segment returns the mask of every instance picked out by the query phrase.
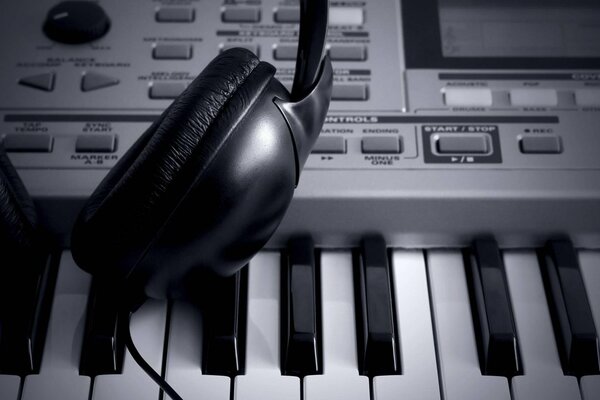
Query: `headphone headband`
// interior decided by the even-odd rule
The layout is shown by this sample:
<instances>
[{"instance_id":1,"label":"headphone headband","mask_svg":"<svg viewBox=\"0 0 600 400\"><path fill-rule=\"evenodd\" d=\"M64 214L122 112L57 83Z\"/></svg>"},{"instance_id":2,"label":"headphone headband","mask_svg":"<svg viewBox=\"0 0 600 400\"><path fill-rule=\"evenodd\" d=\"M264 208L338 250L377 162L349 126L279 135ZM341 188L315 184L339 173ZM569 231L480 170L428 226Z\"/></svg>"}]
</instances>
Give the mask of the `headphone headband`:
<instances>
[{"instance_id":1,"label":"headphone headband","mask_svg":"<svg viewBox=\"0 0 600 400\"><path fill-rule=\"evenodd\" d=\"M311 90L319 72L326 40L328 21L328 12L329 4L328 0L300 0L300 25L298 49L298 54L296 64L296 68L291 95L293 101L297 101L305 97Z\"/></svg>"}]
</instances>

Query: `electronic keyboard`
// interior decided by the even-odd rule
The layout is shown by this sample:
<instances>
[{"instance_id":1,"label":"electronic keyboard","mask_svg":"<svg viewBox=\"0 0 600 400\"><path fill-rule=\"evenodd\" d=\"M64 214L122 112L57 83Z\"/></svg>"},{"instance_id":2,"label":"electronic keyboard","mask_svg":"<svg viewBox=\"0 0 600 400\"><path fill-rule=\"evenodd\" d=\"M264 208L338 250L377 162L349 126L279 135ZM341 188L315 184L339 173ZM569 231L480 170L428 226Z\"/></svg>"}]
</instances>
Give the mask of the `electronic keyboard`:
<instances>
[{"instance_id":1,"label":"electronic keyboard","mask_svg":"<svg viewBox=\"0 0 600 400\"><path fill-rule=\"evenodd\" d=\"M303 172L288 213L269 244L238 274L229 278L206 277L198 286L197 298L185 302L148 300L133 317L133 339L144 357L186 399L357 399L433 399L592 400L600 398L600 156L600 25L600 7L593 0L560 1L360 0L331 2L327 50L334 67L333 99L325 125ZM84 201L124 153L216 54L233 47L245 47L278 68L278 78L291 87L295 62L299 12L297 0L224 1L204 0L98 0L82 15L50 12L59 0L25 1L4 4L0 13L0 140L36 203L42 224L54 246L47 258L34 267L28 283L0 296L7 320L0 324L0 400L58 399L166 399L123 347L123 318L109 291L74 264L69 249L71 227Z\"/></svg>"}]
</instances>

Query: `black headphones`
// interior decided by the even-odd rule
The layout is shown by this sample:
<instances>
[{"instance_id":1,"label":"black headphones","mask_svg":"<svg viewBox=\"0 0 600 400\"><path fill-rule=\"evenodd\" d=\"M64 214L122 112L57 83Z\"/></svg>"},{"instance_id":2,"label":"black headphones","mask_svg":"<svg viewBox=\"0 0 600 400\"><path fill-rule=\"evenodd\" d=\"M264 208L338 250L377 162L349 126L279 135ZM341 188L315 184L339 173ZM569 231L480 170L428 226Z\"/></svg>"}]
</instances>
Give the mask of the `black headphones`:
<instances>
[{"instance_id":1,"label":"black headphones","mask_svg":"<svg viewBox=\"0 0 600 400\"><path fill-rule=\"evenodd\" d=\"M75 224L72 236L72 254L78 265L122 296L124 310L130 315L144 297L171 298L186 294L187 282L197 282L195 277L209 271L222 275L231 275L246 264L267 242L278 226L291 200L303 166L322 128L331 98L333 72L329 57L323 57L328 19L328 0L300 0L301 21L296 69L291 95L275 77L275 68L243 49L232 49L217 56L125 154L96 189L82 210ZM43 258L49 250L45 238L38 226L34 205L0 145L0 236L9 262ZM182 399L163 378L146 363L133 344L131 332L127 330L126 344L132 356L172 399ZM28 273L27 269L18 269L16 275Z\"/></svg>"},{"instance_id":2,"label":"black headphones","mask_svg":"<svg viewBox=\"0 0 600 400\"><path fill-rule=\"evenodd\" d=\"M72 254L78 265L98 278L153 298L174 298L186 293L186 283L208 270L223 275L231 275L246 264L267 242L278 226L290 202L302 168L323 125L330 102L332 86L332 66L327 56L323 57L328 18L328 0L300 0L301 21L296 69L291 95L275 77L276 68L243 49L232 49L217 56L126 153L93 193L78 217L72 235Z\"/></svg>"}]
</instances>

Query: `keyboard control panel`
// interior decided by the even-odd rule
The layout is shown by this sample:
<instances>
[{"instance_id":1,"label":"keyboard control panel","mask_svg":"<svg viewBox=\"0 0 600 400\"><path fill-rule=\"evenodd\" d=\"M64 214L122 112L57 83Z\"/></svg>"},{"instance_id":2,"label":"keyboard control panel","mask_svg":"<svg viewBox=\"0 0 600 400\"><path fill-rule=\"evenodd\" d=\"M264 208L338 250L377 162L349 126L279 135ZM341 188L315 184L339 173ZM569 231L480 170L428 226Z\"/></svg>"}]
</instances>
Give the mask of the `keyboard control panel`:
<instances>
[{"instance_id":1,"label":"keyboard control panel","mask_svg":"<svg viewBox=\"0 0 600 400\"><path fill-rule=\"evenodd\" d=\"M416 68L410 65L406 26L412 26L405 16L408 5L398 0L331 1L326 51L334 63L333 99L326 122L307 164L289 217L279 230L284 234L302 227L315 227L325 232L357 232L388 225L395 245L421 243L450 244L462 240L455 233L487 230L512 231L515 224L489 221L489 199L509 199L495 203L500 209L510 203L512 210L524 201L548 208L533 217L523 235L548 230L580 232L586 243L598 243L599 214L586 217L600 200L600 69L549 70ZM77 208L140 135L189 84L212 58L231 47L243 47L276 66L279 79L289 88L292 84L297 47L299 4L298 0L221 1L217 0L154 0L78 2L47 0L6 3L0 15L0 90L0 139L43 211L51 230L67 234ZM348 223L346 213L357 213L351 204L332 213L311 203L330 198L355 200L372 210ZM476 203L464 208L478 218L466 218L437 205L438 199L450 200L449 193ZM557 206L568 221L545 222L546 215L556 215ZM435 237L440 219L446 222L448 236ZM569 203L563 210L561 200L576 195L581 204ZM336 244L345 242L341 234L332 239ZM416 235L401 236L406 227ZM61 205L74 202L68 213ZM334 220L319 218L324 212ZM398 221L386 216L399 215Z\"/></svg>"}]
</instances>

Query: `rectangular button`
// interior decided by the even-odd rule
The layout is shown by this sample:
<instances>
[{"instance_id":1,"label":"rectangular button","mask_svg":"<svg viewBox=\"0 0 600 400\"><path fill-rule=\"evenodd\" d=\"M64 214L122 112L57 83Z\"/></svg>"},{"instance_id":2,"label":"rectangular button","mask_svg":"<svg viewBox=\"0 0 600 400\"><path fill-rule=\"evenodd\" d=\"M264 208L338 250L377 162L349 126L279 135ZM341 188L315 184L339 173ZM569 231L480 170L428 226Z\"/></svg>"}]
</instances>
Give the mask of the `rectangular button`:
<instances>
[{"instance_id":1,"label":"rectangular button","mask_svg":"<svg viewBox=\"0 0 600 400\"><path fill-rule=\"evenodd\" d=\"M300 23L300 11L299 7L281 7L275 10L274 17L274 21L278 23Z\"/></svg>"},{"instance_id":2,"label":"rectangular button","mask_svg":"<svg viewBox=\"0 0 600 400\"><path fill-rule=\"evenodd\" d=\"M478 88L479 89L446 88L444 91L444 100L446 105L452 107L491 107L493 103L492 93L490 89L486 89Z\"/></svg>"},{"instance_id":3,"label":"rectangular button","mask_svg":"<svg viewBox=\"0 0 600 400\"><path fill-rule=\"evenodd\" d=\"M362 152L365 154L392 153L395 154L401 153L401 142L398 137L392 136L380 136L376 137L367 137L363 138L362 143Z\"/></svg>"},{"instance_id":4,"label":"rectangular button","mask_svg":"<svg viewBox=\"0 0 600 400\"><path fill-rule=\"evenodd\" d=\"M7 152L52 152L53 144L53 137L46 134L7 134L4 139L3 143Z\"/></svg>"},{"instance_id":5,"label":"rectangular button","mask_svg":"<svg viewBox=\"0 0 600 400\"><path fill-rule=\"evenodd\" d=\"M558 105L558 95L556 90L552 89L514 89L510 91L510 98L512 106L520 106L524 107L531 106L553 107Z\"/></svg>"},{"instance_id":6,"label":"rectangular button","mask_svg":"<svg viewBox=\"0 0 600 400\"><path fill-rule=\"evenodd\" d=\"M192 58L192 47L189 45L177 45L157 44L153 50L153 58L159 60L187 60Z\"/></svg>"},{"instance_id":7,"label":"rectangular button","mask_svg":"<svg viewBox=\"0 0 600 400\"><path fill-rule=\"evenodd\" d=\"M575 93L576 104L580 106L600 106L600 89L578 89Z\"/></svg>"},{"instance_id":8,"label":"rectangular button","mask_svg":"<svg viewBox=\"0 0 600 400\"><path fill-rule=\"evenodd\" d=\"M368 98L368 86L364 84L341 84L333 86L332 95L332 100L339 101L366 101Z\"/></svg>"},{"instance_id":9,"label":"rectangular button","mask_svg":"<svg viewBox=\"0 0 600 400\"><path fill-rule=\"evenodd\" d=\"M346 154L346 142L343 137L335 136L322 136L324 137L319 137L314 147L313 148L312 153L321 154Z\"/></svg>"},{"instance_id":10,"label":"rectangular button","mask_svg":"<svg viewBox=\"0 0 600 400\"><path fill-rule=\"evenodd\" d=\"M174 22L181 23L189 23L194 21L195 17L195 11L193 8L171 7L164 7L159 9L156 13L156 21L166 23Z\"/></svg>"},{"instance_id":11,"label":"rectangular button","mask_svg":"<svg viewBox=\"0 0 600 400\"><path fill-rule=\"evenodd\" d=\"M489 136L481 134L454 134L452 135L439 135L435 138L437 145L437 151L442 154L487 154L490 150Z\"/></svg>"},{"instance_id":12,"label":"rectangular button","mask_svg":"<svg viewBox=\"0 0 600 400\"><path fill-rule=\"evenodd\" d=\"M152 84L150 89L149 96L152 99L174 99L180 95L186 88L186 84L181 82L156 82Z\"/></svg>"},{"instance_id":13,"label":"rectangular button","mask_svg":"<svg viewBox=\"0 0 600 400\"><path fill-rule=\"evenodd\" d=\"M273 54L274 60L291 61L296 60L297 57L298 47L294 45L277 45L274 50Z\"/></svg>"},{"instance_id":14,"label":"rectangular button","mask_svg":"<svg viewBox=\"0 0 600 400\"><path fill-rule=\"evenodd\" d=\"M365 61L367 58L367 52L365 46L332 46L329 50L329 55L332 61Z\"/></svg>"},{"instance_id":15,"label":"rectangular button","mask_svg":"<svg viewBox=\"0 0 600 400\"><path fill-rule=\"evenodd\" d=\"M116 135L105 135L97 134L95 135L78 135L76 142L76 152L80 153L83 152L108 153L114 152L116 148Z\"/></svg>"},{"instance_id":16,"label":"rectangular button","mask_svg":"<svg viewBox=\"0 0 600 400\"><path fill-rule=\"evenodd\" d=\"M255 23L260 22L261 16L260 9L256 7L237 7L225 7L222 14L222 21L228 23Z\"/></svg>"},{"instance_id":17,"label":"rectangular button","mask_svg":"<svg viewBox=\"0 0 600 400\"><path fill-rule=\"evenodd\" d=\"M359 26L364 24L364 12L362 8L358 7L330 7L329 14L329 25L348 25Z\"/></svg>"},{"instance_id":18,"label":"rectangular button","mask_svg":"<svg viewBox=\"0 0 600 400\"><path fill-rule=\"evenodd\" d=\"M229 50L233 48L242 48L247 50L253 53L258 57L260 56L260 49L258 45L254 44L239 44L235 43L237 44L226 44L221 46L221 48L220 52L223 52Z\"/></svg>"},{"instance_id":19,"label":"rectangular button","mask_svg":"<svg viewBox=\"0 0 600 400\"><path fill-rule=\"evenodd\" d=\"M520 139L520 149L522 153L527 154L531 153L536 154L558 154L562 152L562 149L560 137L552 135L545 135L543 136L525 136Z\"/></svg>"}]
</instances>

